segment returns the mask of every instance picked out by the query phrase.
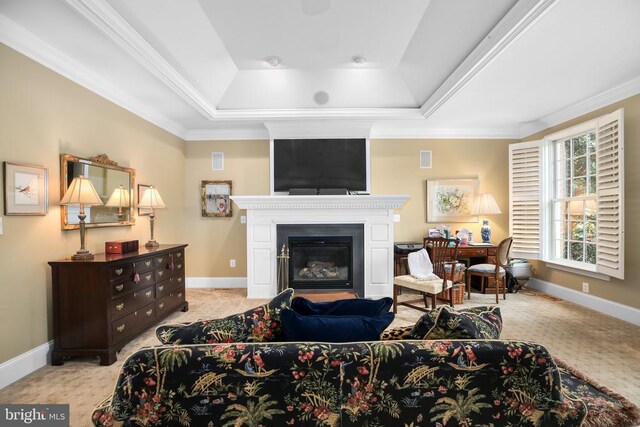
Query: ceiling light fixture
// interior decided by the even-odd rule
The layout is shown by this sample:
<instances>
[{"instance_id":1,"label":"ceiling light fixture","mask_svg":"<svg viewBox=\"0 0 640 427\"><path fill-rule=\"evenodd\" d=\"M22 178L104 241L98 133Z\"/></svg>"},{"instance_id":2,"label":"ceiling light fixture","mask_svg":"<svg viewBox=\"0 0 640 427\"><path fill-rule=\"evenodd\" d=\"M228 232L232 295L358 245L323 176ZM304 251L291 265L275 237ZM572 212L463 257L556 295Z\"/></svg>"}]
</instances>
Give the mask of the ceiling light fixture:
<instances>
[{"instance_id":1,"label":"ceiling light fixture","mask_svg":"<svg viewBox=\"0 0 640 427\"><path fill-rule=\"evenodd\" d=\"M366 63L367 61L366 57L358 55L354 56L352 58L353 63L357 65L362 65Z\"/></svg>"},{"instance_id":2,"label":"ceiling light fixture","mask_svg":"<svg viewBox=\"0 0 640 427\"><path fill-rule=\"evenodd\" d=\"M279 57L275 56L270 56L264 59L271 67L277 67L280 63L281 61Z\"/></svg>"}]
</instances>

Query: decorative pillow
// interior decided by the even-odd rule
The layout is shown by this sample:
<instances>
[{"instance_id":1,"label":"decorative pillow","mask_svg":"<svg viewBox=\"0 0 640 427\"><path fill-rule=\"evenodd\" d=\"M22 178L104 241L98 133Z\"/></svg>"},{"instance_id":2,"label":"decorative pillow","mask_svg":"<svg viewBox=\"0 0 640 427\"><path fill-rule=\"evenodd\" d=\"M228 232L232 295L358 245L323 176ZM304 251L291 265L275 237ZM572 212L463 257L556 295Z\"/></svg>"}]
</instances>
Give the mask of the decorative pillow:
<instances>
[{"instance_id":1,"label":"decorative pillow","mask_svg":"<svg viewBox=\"0 0 640 427\"><path fill-rule=\"evenodd\" d=\"M307 316L301 315L290 309L282 309L281 314L284 341L295 342L302 342L306 341L339 343L343 342L378 341L382 332L391 324L395 316L392 311L376 317L354 316L311 315Z\"/></svg>"},{"instance_id":2,"label":"decorative pillow","mask_svg":"<svg viewBox=\"0 0 640 427\"><path fill-rule=\"evenodd\" d=\"M301 315L320 315L347 316L352 315L374 317L387 313L393 304L393 299L388 297L375 300L356 298L358 299L345 299L328 302L313 302L303 297L295 297L291 303L291 309Z\"/></svg>"},{"instance_id":3,"label":"decorative pillow","mask_svg":"<svg viewBox=\"0 0 640 427\"><path fill-rule=\"evenodd\" d=\"M156 330L156 336L164 344L199 344L229 342L270 342L282 340L282 330L280 316L282 308L289 307L294 293L293 289L286 289L265 305L254 308L243 313L235 314L221 319L201 320L191 323L168 324L159 326Z\"/></svg>"},{"instance_id":4,"label":"decorative pillow","mask_svg":"<svg viewBox=\"0 0 640 427\"><path fill-rule=\"evenodd\" d=\"M421 317L415 325L409 334L410 339L499 339L502 327L502 320L499 307L491 306L475 307L456 311L448 306L442 306L429 312Z\"/></svg>"},{"instance_id":5,"label":"decorative pillow","mask_svg":"<svg viewBox=\"0 0 640 427\"><path fill-rule=\"evenodd\" d=\"M387 329L381 333L380 340L382 341L395 340L399 340L412 339L410 333L414 326L408 325L410 326L405 326Z\"/></svg>"}]
</instances>

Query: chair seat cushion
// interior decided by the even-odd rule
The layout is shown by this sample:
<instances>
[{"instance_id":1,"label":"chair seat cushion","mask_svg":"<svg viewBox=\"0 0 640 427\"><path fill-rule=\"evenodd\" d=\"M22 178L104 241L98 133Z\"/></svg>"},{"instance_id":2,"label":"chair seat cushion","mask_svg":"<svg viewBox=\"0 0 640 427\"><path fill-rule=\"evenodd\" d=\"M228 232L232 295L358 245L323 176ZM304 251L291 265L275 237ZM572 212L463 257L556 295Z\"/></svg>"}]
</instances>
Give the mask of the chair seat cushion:
<instances>
[{"instance_id":1,"label":"chair seat cushion","mask_svg":"<svg viewBox=\"0 0 640 427\"><path fill-rule=\"evenodd\" d=\"M466 270L469 272L490 273L494 273L496 268L496 264L476 264L471 266ZM504 274L505 272L504 268L500 267L499 270L499 274Z\"/></svg>"},{"instance_id":2,"label":"chair seat cushion","mask_svg":"<svg viewBox=\"0 0 640 427\"><path fill-rule=\"evenodd\" d=\"M499 307L491 306L474 307L457 311L447 306L442 306L431 311L420 318L408 335L413 339L499 339L502 328L502 320Z\"/></svg>"},{"instance_id":3,"label":"chair seat cushion","mask_svg":"<svg viewBox=\"0 0 640 427\"><path fill-rule=\"evenodd\" d=\"M394 284L406 288L434 295L439 293L452 287L453 283L449 280L446 281L446 284L443 289L443 280L439 278L436 280L431 280L427 281L423 280L419 280L409 275L403 275L394 277Z\"/></svg>"},{"instance_id":4,"label":"chair seat cushion","mask_svg":"<svg viewBox=\"0 0 640 427\"><path fill-rule=\"evenodd\" d=\"M286 289L265 305L254 308L243 313L236 314L219 319L204 320L188 323L165 324L156 328L156 336L164 344L198 344L232 342L269 342L282 340L282 331L280 315L282 308L289 307L294 293L293 289Z\"/></svg>"},{"instance_id":5,"label":"chair seat cushion","mask_svg":"<svg viewBox=\"0 0 640 427\"><path fill-rule=\"evenodd\" d=\"M291 309L297 313L305 316L312 315L327 315L340 316L351 315L375 317L383 314L389 311L393 303L393 299L388 297L377 299L344 299L327 302L313 302L308 299L301 297L295 297L291 303Z\"/></svg>"},{"instance_id":6,"label":"chair seat cushion","mask_svg":"<svg viewBox=\"0 0 640 427\"><path fill-rule=\"evenodd\" d=\"M282 309L281 315L284 341L291 342L345 342L376 341L380 339L380 334L391 324L395 316L391 311L379 316L358 316L354 315L348 316L316 315L303 316L290 309Z\"/></svg>"}]
</instances>

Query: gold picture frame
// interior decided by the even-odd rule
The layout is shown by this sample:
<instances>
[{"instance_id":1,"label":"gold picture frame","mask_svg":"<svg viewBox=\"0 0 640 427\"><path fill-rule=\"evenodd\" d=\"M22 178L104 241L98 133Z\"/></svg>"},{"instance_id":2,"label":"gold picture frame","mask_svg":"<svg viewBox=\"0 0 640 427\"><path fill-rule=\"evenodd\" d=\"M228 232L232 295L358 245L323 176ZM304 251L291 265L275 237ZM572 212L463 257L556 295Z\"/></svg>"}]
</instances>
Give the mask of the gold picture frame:
<instances>
[{"instance_id":1,"label":"gold picture frame","mask_svg":"<svg viewBox=\"0 0 640 427\"><path fill-rule=\"evenodd\" d=\"M46 215L48 210L48 169L44 167L8 162L4 161L3 166L4 198L4 214L8 216L11 215L24 215L29 216L42 215Z\"/></svg>"},{"instance_id":2,"label":"gold picture frame","mask_svg":"<svg viewBox=\"0 0 640 427\"><path fill-rule=\"evenodd\" d=\"M474 200L479 188L479 179L475 178L461 178L459 179L439 179L427 181L427 223L473 222L478 222L478 217L471 214Z\"/></svg>"},{"instance_id":3,"label":"gold picture frame","mask_svg":"<svg viewBox=\"0 0 640 427\"><path fill-rule=\"evenodd\" d=\"M232 203L230 198L231 194L232 184L231 180L219 180L215 181L203 180L201 184L202 212L203 217L232 217Z\"/></svg>"}]
</instances>

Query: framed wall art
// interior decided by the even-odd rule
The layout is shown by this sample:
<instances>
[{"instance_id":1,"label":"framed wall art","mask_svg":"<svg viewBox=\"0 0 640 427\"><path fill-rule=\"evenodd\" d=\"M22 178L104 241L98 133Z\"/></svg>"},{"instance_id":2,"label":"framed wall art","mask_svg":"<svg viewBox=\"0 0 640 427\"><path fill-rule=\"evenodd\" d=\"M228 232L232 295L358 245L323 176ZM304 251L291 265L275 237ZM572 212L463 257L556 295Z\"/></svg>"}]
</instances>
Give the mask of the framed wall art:
<instances>
[{"instance_id":1,"label":"framed wall art","mask_svg":"<svg viewBox=\"0 0 640 427\"><path fill-rule=\"evenodd\" d=\"M202 217L232 217L232 208L230 199L232 184L230 180L218 181L207 181L203 180L201 184L202 208Z\"/></svg>"},{"instance_id":2,"label":"framed wall art","mask_svg":"<svg viewBox=\"0 0 640 427\"><path fill-rule=\"evenodd\" d=\"M48 170L43 167L14 163L4 161L3 168L4 196L4 215L46 215L48 210Z\"/></svg>"},{"instance_id":3,"label":"framed wall art","mask_svg":"<svg viewBox=\"0 0 640 427\"><path fill-rule=\"evenodd\" d=\"M478 222L478 217L471 215L474 199L478 193L479 179L440 179L440 180L427 180L427 223L448 222Z\"/></svg>"},{"instance_id":4,"label":"framed wall art","mask_svg":"<svg viewBox=\"0 0 640 427\"><path fill-rule=\"evenodd\" d=\"M138 184L137 189L137 199L138 203L139 203L146 189L150 188L152 186L150 185L142 184ZM152 210L151 208L142 208L138 207L138 215L141 216L147 216L151 214Z\"/></svg>"}]
</instances>

